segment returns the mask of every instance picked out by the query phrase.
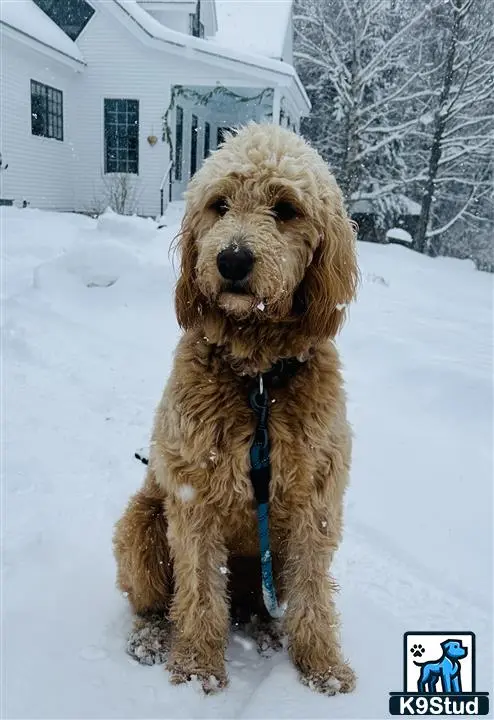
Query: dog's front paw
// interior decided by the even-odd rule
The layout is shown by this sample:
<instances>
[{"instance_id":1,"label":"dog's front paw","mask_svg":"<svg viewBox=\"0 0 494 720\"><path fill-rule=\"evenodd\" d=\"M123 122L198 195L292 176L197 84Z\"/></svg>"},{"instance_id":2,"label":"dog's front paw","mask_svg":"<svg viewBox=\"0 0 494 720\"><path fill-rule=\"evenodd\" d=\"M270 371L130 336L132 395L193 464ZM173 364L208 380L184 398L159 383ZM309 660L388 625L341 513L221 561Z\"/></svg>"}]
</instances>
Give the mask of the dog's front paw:
<instances>
[{"instance_id":1,"label":"dog's front paw","mask_svg":"<svg viewBox=\"0 0 494 720\"><path fill-rule=\"evenodd\" d=\"M323 694L330 696L340 693L348 693L354 690L356 683L356 675L349 665L343 663L332 666L326 672L301 672L301 678L302 682L311 689Z\"/></svg>"},{"instance_id":2,"label":"dog's front paw","mask_svg":"<svg viewBox=\"0 0 494 720\"><path fill-rule=\"evenodd\" d=\"M127 643L127 653L133 658L141 664L146 665L163 664L166 660L168 654L170 642L170 633L169 624L167 620L161 616L154 616L140 618L135 621L133 629L129 635Z\"/></svg>"},{"instance_id":3,"label":"dog's front paw","mask_svg":"<svg viewBox=\"0 0 494 720\"><path fill-rule=\"evenodd\" d=\"M188 653L178 653L174 652L166 667L170 672L170 682L173 684L181 684L197 680L200 684L204 693L211 694L219 691L226 687L228 682L223 657L215 659L212 658L200 660L198 656Z\"/></svg>"},{"instance_id":4,"label":"dog's front paw","mask_svg":"<svg viewBox=\"0 0 494 720\"><path fill-rule=\"evenodd\" d=\"M225 672L213 674L209 674L201 670L185 669L177 667L173 668L170 667L171 674L170 681L173 684L182 684L197 680L200 684L205 694L212 694L218 692L227 686L227 677Z\"/></svg>"}]
</instances>

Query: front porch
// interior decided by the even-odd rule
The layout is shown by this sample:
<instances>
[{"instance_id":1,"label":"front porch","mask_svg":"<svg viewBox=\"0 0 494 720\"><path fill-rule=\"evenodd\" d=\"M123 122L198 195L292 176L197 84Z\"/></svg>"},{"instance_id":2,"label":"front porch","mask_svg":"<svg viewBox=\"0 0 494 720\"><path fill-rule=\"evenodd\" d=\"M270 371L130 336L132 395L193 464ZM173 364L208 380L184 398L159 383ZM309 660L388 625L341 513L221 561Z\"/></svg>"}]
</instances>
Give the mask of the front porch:
<instances>
[{"instance_id":1,"label":"front porch","mask_svg":"<svg viewBox=\"0 0 494 720\"><path fill-rule=\"evenodd\" d=\"M174 201L181 200L188 182L207 156L221 144L227 131L250 121L283 124L297 131L299 118L296 110L289 107L286 98L282 96L280 88L264 87L228 87L218 84L214 86L188 86L176 85L172 87L170 104L164 118L163 135L169 146L171 160L167 179L168 183L168 199Z\"/></svg>"}]
</instances>

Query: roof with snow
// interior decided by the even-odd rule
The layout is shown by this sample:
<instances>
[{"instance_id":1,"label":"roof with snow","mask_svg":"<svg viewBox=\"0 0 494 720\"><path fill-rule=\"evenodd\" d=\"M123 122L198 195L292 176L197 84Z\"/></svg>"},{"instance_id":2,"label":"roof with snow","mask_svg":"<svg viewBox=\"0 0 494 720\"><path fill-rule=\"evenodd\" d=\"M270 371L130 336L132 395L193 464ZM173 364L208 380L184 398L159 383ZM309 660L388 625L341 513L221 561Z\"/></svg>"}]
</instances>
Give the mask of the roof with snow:
<instances>
[{"instance_id":1,"label":"roof with snow","mask_svg":"<svg viewBox=\"0 0 494 720\"><path fill-rule=\"evenodd\" d=\"M112 0L150 39L177 46L187 48L209 55L240 63L244 65L281 74L293 79L306 108L310 110L310 102L293 65L273 58L272 52L280 58L291 11L291 0L219 0L218 5L227 3L227 22L214 41L200 38L173 30L163 25L134 0ZM31 0L0 0L0 22L17 32L78 62L84 63L84 59L77 45ZM233 41L230 34L230 44L224 46L221 39L228 36L227 27L243 27L243 34L259 39L250 43ZM272 36L277 38L270 51L267 38ZM259 26L268 29L262 42ZM255 12L245 12L249 5L254 6ZM279 51L273 49L276 43Z\"/></svg>"},{"instance_id":2,"label":"roof with snow","mask_svg":"<svg viewBox=\"0 0 494 720\"><path fill-rule=\"evenodd\" d=\"M298 81L299 87L310 108L310 103L293 66L288 63L238 48L223 45L218 42L192 36L168 28L155 19L134 0L113 0L116 4L143 29L147 35L155 39L180 46L195 49L210 55L213 55L294 77ZM250 2L258 3L264 3L264 0L249 0L245 4L243 0L235 4L239 7ZM271 5L286 4L286 0L270 0Z\"/></svg>"},{"instance_id":3,"label":"roof with snow","mask_svg":"<svg viewBox=\"0 0 494 720\"><path fill-rule=\"evenodd\" d=\"M214 40L220 44L234 49L257 54L267 57L281 59L285 40L291 14L292 0L216 0L216 6L219 28Z\"/></svg>"},{"instance_id":4,"label":"roof with snow","mask_svg":"<svg viewBox=\"0 0 494 720\"><path fill-rule=\"evenodd\" d=\"M31 0L0 0L0 23L54 50L79 62L83 63L84 59L76 43L69 38L58 25L54 22Z\"/></svg>"}]
</instances>

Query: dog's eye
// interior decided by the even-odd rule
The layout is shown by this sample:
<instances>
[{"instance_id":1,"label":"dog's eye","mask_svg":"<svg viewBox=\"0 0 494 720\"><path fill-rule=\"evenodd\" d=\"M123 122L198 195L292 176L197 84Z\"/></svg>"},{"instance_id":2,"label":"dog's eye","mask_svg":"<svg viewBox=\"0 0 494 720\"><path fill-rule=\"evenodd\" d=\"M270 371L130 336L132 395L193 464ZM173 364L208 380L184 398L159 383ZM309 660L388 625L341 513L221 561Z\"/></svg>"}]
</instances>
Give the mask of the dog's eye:
<instances>
[{"instance_id":1,"label":"dog's eye","mask_svg":"<svg viewBox=\"0 0 494 720\"><path fill-rule=\"evenodd\" d=\"M219 198L210 205L210 209L217 213L221 217L227 213L229 209L228 201L224 198Z\"/></svg>"},{"instance_id":2,"label":"dog's eye","mask_svg":"<svg viewBox=\"0 0 494 720\"><path fill-rule=\"evenodd\" d=\"M293 219L298 215L297 210L293 204L287 201L278 201L274 206L271 211L273 213L277 220L284 222L289 221Z\"/></svg>"}]
</instances>

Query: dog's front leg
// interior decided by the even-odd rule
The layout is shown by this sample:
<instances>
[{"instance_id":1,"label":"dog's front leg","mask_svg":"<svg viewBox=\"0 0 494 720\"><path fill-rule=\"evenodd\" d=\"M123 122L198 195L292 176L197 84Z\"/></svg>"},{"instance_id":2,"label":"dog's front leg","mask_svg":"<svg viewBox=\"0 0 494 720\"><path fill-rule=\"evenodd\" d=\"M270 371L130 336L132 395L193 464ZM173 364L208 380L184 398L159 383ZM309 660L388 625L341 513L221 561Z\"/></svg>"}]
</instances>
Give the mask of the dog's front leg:
<instances>
[{"instance_id":1,"label":"dog's front leg","mask_svg":"<svg viewBox=\"0 0 494 720\"><path fill-rule=\"evenodd\" d=\"M226 685L227 679L225 670L224 653L228 637L229 625L226 572L227 554L221 531L221 521L214 507L171 499L167 508L168 520L168 539L173 561L175 587L170 616L174 628L172 646L168 665L173 683L183 683L195 677L200 681L205 692L212 692Z\"/></svg>"},{"instance_id":2,"label":"dog's front leg","mask_svg":"<svg viewBox=\"0 0 494 720\"><path fill-rule=\"evenodd\" d=\"M329 575L329 565L338 543L338 535L313 507L299 507L292 519L290 533L288 539L285 572L285 585L288 604L284 627L288 635L290 655L300 672L302 681L313 689L328 695L333 695L339 692L350 692L355 687L355 676L353 670L344 661L340 647L338 633L338 618L333 599L334 584Z\"/></svg>"}]
</instances>

